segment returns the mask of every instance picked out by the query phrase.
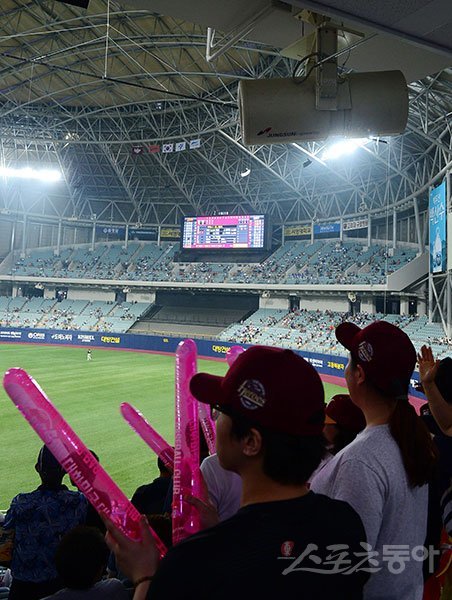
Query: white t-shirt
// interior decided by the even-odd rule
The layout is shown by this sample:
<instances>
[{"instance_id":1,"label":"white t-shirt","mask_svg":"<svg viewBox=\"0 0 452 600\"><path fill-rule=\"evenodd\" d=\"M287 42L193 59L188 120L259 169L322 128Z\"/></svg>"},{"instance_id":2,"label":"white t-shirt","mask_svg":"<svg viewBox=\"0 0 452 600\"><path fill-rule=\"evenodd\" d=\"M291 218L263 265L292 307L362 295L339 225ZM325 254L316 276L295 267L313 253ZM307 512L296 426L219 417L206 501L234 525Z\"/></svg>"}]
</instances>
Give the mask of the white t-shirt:
<instances>
[{"instance_id":1,"label":"white t-shirt","mask_svg":"<svg viewBox=\"0 0 452 600\"><path fill-rule=\"evenodd\" d=\"M340 452L320 470L311 482L311 489L315 492L348 502L361 517L366 531L367 543L378 553L376 557L383 569L372 575L364 589L364 600L421 600L423 595L422 562L412 559L413 549L424 545L426 537L428 504L428 486L410 488L398 445L390 433L388 424L366 428L355 440ZM401 567L400 563L386 561L390 555L390 549L384 546L403 546L409 558L401 572L396 575L390 571Z\"/></svg>"},{"instance_id":2,"label":"white t-shirt","mask_svg":"<svg viewBox=\"0 0 452 600\"><path fill-rule=\"evenodd\" d=\"M240 476L233 472L225 470L220 464L216 453L204 459L200 468L206 484L211 502L213 503L217 510L220 521L223 521L236 514L240 507L240 503L242 490L242 480Z\"/></svg>"}]
</instances>

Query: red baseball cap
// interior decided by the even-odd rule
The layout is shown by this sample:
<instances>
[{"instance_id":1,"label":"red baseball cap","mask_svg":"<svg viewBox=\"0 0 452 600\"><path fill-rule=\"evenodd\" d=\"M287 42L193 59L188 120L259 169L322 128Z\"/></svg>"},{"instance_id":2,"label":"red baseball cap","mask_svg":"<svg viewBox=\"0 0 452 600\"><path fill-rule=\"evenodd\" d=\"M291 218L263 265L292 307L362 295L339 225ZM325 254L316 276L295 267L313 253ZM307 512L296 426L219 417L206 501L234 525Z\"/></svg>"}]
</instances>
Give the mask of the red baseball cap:
<instances>
[{"instance_id":1,"label":"red baseball cap","mask_svg":"<svg viewBox=\"0 0 452 600\"><path fill-rule=\"evenodd\" d=\"M324 390L322 382L315 368L299 355L290 350L259 346L255 346L248 349L237 358L224 377L203 373L199 373L193 376L190 382L190 389L193 396L201 402L222 408L226 414L229 409L232 415L240 416L265 429L293 435L321 435L324 423Z\"/></svg>"},{"instance_id":2,"label":"red baseball cap","mask_svg":"<svg viewBox=\"0 0 452 600\"><path fill-rule=\"evenodd\" d=\"M335 424L351 431L359 433L361 431L366 427L366 421L363 413L359 407L354 404L348 394L338 394L332 397L325 410L326 413L325 424Z\"/></svg>"},{"instance_id":3,"label":"red baseball cap","mask_svg":"<svg viewBox=\"0 0 452 600\"><path fill-rule=\"evenodd\" d=\"M385 394L398 398L407 397L410 379L416 364L416 351L408 335L396 326L384 321L376 321L362 329L353 323L347 322L341 323L336 329L336 338L343 346L349 350L355 362L361 366L371 383L379 390Z\"/></svg>"}]
</instances>

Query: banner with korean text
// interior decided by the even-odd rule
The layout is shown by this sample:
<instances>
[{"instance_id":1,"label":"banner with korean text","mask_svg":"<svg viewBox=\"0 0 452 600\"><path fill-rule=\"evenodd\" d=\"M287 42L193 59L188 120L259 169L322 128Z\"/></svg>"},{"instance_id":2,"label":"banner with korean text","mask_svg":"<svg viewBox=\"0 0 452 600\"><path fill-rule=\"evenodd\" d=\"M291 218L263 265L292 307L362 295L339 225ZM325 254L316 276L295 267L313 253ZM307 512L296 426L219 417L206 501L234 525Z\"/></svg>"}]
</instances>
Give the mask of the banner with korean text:
<instances>
[{"instance_id":1,"label":"banner with korean text","mask_svg":"<svg viewBox=\"0 0 452 600\"><path fill-rule=\"evenodd\" d=\"M445 180L441 185L431 190L429 200L429 238L430 260L430 270L433 274L446 272L446 259L447 255L446 250L446 184Z\"/></svg>"}]
</instances>

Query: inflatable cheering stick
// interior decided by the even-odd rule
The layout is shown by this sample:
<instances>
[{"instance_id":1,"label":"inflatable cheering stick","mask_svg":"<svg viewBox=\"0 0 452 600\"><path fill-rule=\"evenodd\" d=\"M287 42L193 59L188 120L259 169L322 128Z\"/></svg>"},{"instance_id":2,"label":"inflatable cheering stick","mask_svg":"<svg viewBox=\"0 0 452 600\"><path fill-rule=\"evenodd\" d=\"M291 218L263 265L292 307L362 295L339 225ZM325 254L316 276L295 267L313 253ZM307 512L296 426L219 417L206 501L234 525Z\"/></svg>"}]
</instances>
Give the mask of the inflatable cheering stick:
<instances>
[{"instance_id":1,"label":"inflatable cheering stick","mask_svg":"<svg viewBox=\"0 0 452 600\"><path fill-rule=\"evenodd\" d=\"M34 379L21 369L13 368L5 374L3 384L8 395L38 435L47 446L66 472L70 475L72 480L100 514L104 514L126 535L133 540L140 540L139 528L140 514L104 469L94 458L88 449L57 410ZM163 556L166 552L166 547L151 528L159 552Z\"/></svg>"},{"instance_id":2,"label":"inflatable cheering stick","mask_svg":"<svg viewBox=\"0 0 452 600\"><path fill-rule=\"evenodd\" d=\"M120 407L121 414L130 426L156 454L163 462L168 469L173 473L174 465L174 450L166 441L150 424L140 412L128 403L122 403Z\"/></svg>"},{"instance_id":3,"label":"inflatable cheering stick","mask_svg":"<svg viewBox=\"0 0 452 600\"><path fill-rule=\"evenodd\" d=\"M238 356L244 352L245 351L243 347L236 345L235 346L231 346L228 350L226 354L226 359L229 366L230 367L234 363Z\"/></svg>"},{"instance_id":4,"label":"inflatable cheering stick","mask_svg":"<svg viewBox=\"0 0 452 600\"><path fill-rule=\"evenodd\" d=\"M198 406L199 416L199 420L210 455L214 454L216 451L216 432L215 423L211 417L210 412L210 408L207 404L199 403Z\"/></svg>"},{"instance_id":5,"label":"inflatable cheering stick","mask_svg":"<svg viewBox=\"0 0 452 600\"><path fill-rule=\"evenodd\" d=\"M200 519L197 509L184 499L185 494L204 499L201 474L199 467L199 440L198 403L190 393L189 384L191 378L197 371L197 350L194 340L185 340L179 343L176 352L176 379L175 416L175 454L173 484L173 512L172 516L173 528L173 544L200 530Z\"/></svg>"}]
</instances>

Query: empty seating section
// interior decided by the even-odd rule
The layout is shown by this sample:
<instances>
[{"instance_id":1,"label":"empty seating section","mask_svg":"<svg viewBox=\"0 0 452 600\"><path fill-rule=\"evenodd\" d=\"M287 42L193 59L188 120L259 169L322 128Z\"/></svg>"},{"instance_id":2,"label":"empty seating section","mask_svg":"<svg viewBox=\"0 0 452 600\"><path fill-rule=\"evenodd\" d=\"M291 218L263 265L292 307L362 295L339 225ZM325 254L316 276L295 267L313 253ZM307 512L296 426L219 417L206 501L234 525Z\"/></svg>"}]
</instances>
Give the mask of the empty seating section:
<instances>
[{"instance_id":1,"label":"empty seating section","mask_svg":"<svg viewBox=\"0 0 452 600\"><path fill-rule=\"evenodd\" d=\"M151 322L174 324L192 324L207 325L221 327L225 327L238 320L243 316L243 310L229 309L223 309L219 310L214 308L196 307L189 308L172 306L165 306L152 316Z\"/></svg>"},{"instance_id":2,"label":"empty seating section","mask_svg":"<svg viewBox=\"0 0 452 600\"><path fill-rule=\"evenodd\" d=\"M386 246L375 244L369 248L362 242L317 240L312 244L306 241L287 241L262 263L179 263L174 259L179 246L177 243L133 242L125 249L122 244L97 244L94 250L87 246L61 249L60 256L55 256L52 249L33 250L26 257L17 261L8 274L42 277L102 279L128 281L159 281L221 283L240 283L303 284L316 285L321 284L384 283L387 275L402 267L416 256L416 250L410 247L398 248L392 253Z\"/></svg>"},{"instance_id":3,"label":"empty seating section","mask_svg":"<svg viewBox=\"0 0 452 600\"><path fill-rule=\"evenodd\" d=\"M149 308L149 304L145 303L138 303L134 304L125 302L119 305L115 305L108 314L100 318L99 325L99 330L120 332L129 330L140 316Z\"/></svg>"},{"instance_id":4,"label":"empty seating section","mask_svg":"<svg viewBox=\"0 0 452 600\"><path fill-rule=\"evenodd\" d=\"M0 297L0 326L7 327L46 328L54 329L108 331L123 333L129 330L132 326L151 306L147 303L131 303L125 302L121 304L114 302L63 299L60 303L53 299L33 298L29 299L21 297L12 298Z\"/></svg>"}]
</instances>

